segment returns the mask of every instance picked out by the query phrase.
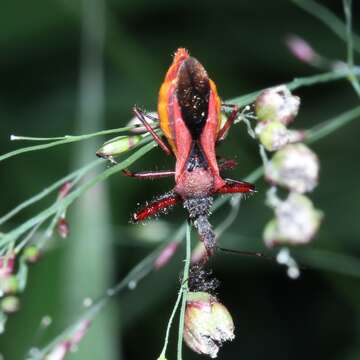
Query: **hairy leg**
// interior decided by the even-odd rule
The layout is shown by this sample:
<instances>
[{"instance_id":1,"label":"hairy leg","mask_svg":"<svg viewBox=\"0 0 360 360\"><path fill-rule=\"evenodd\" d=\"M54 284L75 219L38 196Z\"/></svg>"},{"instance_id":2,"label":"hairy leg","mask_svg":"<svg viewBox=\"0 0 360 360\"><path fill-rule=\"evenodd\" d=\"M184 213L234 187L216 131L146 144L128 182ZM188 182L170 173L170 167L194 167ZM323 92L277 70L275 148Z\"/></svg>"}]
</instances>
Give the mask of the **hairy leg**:
<instances>
[{"instance_id":1,"label":"hairy leg","mask_svg":"<svg viewBox=\"0 0 360 360\"><path fill-rule=\"evenodd\" d=\"M155 215L161 211L175 205L181 201L181 198L177 195L172 192L163 196L159 199L151 202L143 208L135 213L132 217L132 221L137 222L142 221L150 217Z\"/></svg>"}]
</instances>

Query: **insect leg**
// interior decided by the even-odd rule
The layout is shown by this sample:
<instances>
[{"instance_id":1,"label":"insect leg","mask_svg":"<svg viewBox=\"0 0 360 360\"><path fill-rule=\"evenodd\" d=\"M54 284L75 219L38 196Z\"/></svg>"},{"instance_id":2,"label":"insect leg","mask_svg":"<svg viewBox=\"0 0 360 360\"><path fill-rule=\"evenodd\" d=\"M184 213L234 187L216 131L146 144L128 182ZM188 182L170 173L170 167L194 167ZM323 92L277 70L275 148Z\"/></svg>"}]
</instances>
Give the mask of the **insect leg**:
<instances>
[{"instance_id":1,"label":"insect leg","mask_svg":"<svg viewBox=\"0 0 360 360\"><path fill-rule=\"evenodd\" d=\"M218 190L216 194L236 193L252 193L256 192L255 187L254 185L246 182L238 181L230 179L225 179L225 185Z\"/></svg>"},{"instance_id":2,"label":"insect leg","mask_svg":"<svg viewBox=\"0 0 360 360\"><path fill-rule=\"evenodd\" d=\"M173 193L170 193L155 201L151 202L146 206L145 207L134 214L133 214L132 219L135 223L136 222L142 221L152 216L155 215L162 210L163 210L176 204L181 201L181 198L177 195Z\"/></svg>"},{"instance_id":3,"label":"insect leg","mask_svg":"<svg viewBox=\"0 0 360 360\"><path fill-rule=\"evenodd\" d=\"M239 108L237 105L223 104L221 106L230 107L233 109L227 120L224 125L220 130L217 137L217 141L220 141L224 139L226 134L231 126L235 120L238 114L240 109Z\"/></svg>"},{"instance_id":4,"label":"insect leg","mask_svg":"<svg viewBox=\"0 0 360 360\"><path fill-rule=\"evenodd\" d=\"M154 179L166 177L174 176L175 172L170 170L158 171L137 172L132 172L128 169L124 169L123 172L125 176L137 178L142 179Z\"/></svg>"},{"instance_id":5,"label":"insect leg","mask_svg":"<svg viewBox=\"0 0 360 360\"><path fill-rule=\"evenodd\" d=\"M152 135L154 139L165 153L168 155L172 153L170 149L164 142L156 133L149 123L148 123L142 110L135 106L134 105L133 111L137 118L141 121L148 132Z\"/></svg>"}]
</instances>

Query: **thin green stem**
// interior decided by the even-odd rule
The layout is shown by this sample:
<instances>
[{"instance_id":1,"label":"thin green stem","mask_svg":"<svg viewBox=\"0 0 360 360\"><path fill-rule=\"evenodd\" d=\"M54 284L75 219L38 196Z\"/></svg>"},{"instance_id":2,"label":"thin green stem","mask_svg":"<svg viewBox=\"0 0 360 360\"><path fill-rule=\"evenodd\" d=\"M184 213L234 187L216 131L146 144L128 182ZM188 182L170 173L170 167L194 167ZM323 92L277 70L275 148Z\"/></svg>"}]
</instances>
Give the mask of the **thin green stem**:
<instances>
[{"instance_id":1,"label":"thin green stem","mask_svg":"<svg viewBox=\"0 0 360 360\"><path fill-rule=\"evenodd\" d=\"M180 303L183 294L182 287L179 290L177 298L171 314L167 325L165 337L164 344L163 348L159 357L158 360L165 359L166 357L166 352L168 344L169 339L170 331L175 315Z\"/></svg>"},{"instance_id":2,"label":"thin green stem","mask_svg":"<svg viewBox=\"0 0 360 360\"><path fill-rule=\"evenodd\" d=\"M45 221L48 218L60 211L64 211L70 205L80 196L92 187L116 173L129 166L148 152L157 146L153 141L141 148L122 162L112 167L107 169L93 178L84 183L65 197L37 215L28 220L13 230L5 234L0 240L0 248L4 246L12 241L16 241L20 236L39 222Z\"/></svg>"},{"instance_id":3,"label":"thin green stem","mask_svg":"<svg viewBox=\"0 0 360 360\"><path fill-rule=\"evenodd\" d=\"M182 282L182 302L180 311L179 326L178 338L177 351L177 360L182 360L182 356L183 334L184 330L185 312L187 299L188 289L188 280L190 267L191 255L191 227L189 223L187 223L186 236L186 257L185 261L183 277Z\"/></svg>"},{"instance_id":4,"label":"thin green stem","mask_svg":"<svg viewBox=\"0 0 360 360\"><path fill-rule=\"evenodd\" d=\"M347 40L346 27L343 22L326 7L312 0L290 0L304 10L313 16L317 18L333 31L341 40L345 41ZM354 35L355 42L354 46L356 51L360 53L360 36L355 34Z\"/></svg>"},{"instance_id":5,"label":"thin green stem","mask_svg":"<svg viewBox=\"0 0 360 360\"><path fill-rule=\"evenodd\" d=\"M358 107L343 113L325 122L319 124L315 126L311 129L306 132L306 143L312 143L316 142L322 138L332 133L343 126L360 117L360 105Z\"/></svg>"},{"instance_id":6,"label":"thin green stem","mask_svg":"<svg viewBox=\"0 0 360 360\"><path fill-rule=\"evenodd\" d=\"M100 311L110 300L112 298L125 290L134 288L133 285L138 283L148 274L154 269L154 262L165 247L169 244L167 243L160 246L143 259L131 269L129 273L117 284L113 287L107 290L105 294L95 301L93 305L86 310L78 319L54 339L44 347L35 355L29 357L29 360L42 360L45 356L55 345L68 338L69 338L80 323L85 320L92 321ZM170 241L171 242L176 241L181 242L186 232L186 225L184 224L179 227L179 228Z\"/></svg>"},{"instance_id":7,"label":"thin green stem","mask_svg":"<svg viewBox=\"0 0 360 360\"><path fill-rule=\"evenodd\" d=\"M351 70L354 65L353 47L352 28L352 14L351 10L352 2L351 0L343 0L343 4L346 22L346 29L347 49L347 59L348 65Z\"/></svg>"},{"instance_id":8,"label":"thin green stem","mask_svg":"<svg viewBox=\"0 0 360 360\"><path fill-rule=\"evenodd\" d=\"M39 193L35 195L18 205L16 207L0 218L0 225L4 224L4 223L24 209L33 204L39 201L57 189L62 185L67 182L77 177L81 178L88 172L96 166L105 161L98 159L76 170L55 182L51 185L43 190Z\"/></svg>"},{"instance_id":9,"label":"thin green stem","mask_svg":"<svg viewBox=\"0 0 360 360\"><path fill-rule=\"evenodd\" d=\"M311 86L319 84L324 83L335 81L342 79L348 78L351 72L348 68L344 68L338 70L315 75L301 78L296 78L290 82L285 84L291 91L295 90L299 88ZM256 98L262 90L259 90L246 95L230 99L227 103L235 104L241 107L248 105L254 102ZM360 76L360 67L354 65L353 72L354 76Z\"/></svg>"},{"instance_id":10,"label":"thin green stem","mask_svg":"<svg viewBox=\"0 0 360 360\"><path fill-rule=\"evenodd\" d=\"M314 249L304 249L296 251L296 255L304 265L308 264L312 267L325 271L328 271L347 276L360 277L360 262L358 258L348 255L335 253L331 251L326 250Z\"/></svg>"},{"instance_id":11,"label":"thin green stem","mask_svg":"<svg viewBox=\"0 0 360 360\"><path fill-rule=\"evenodd\" d=\"M59 139L61 140L52 141L48 143L39 145L35 145L22 148L15 150L0 156L0 161L25 153L29 152L34 151L44 150L49 148L65 144L81 141L90 139L97 136L106 135L114 133L119 133L129 131L134 127L124 127L120 128L100 131L98 132L87 134L75 136L67 135L63 137L55 138L43 138L46 139ZM43 141L42 138L35 138L18 136L12 135L11 140L30 140Z\"/></svg>"},{"instance_id":12,"label":"thin green stem","mask_svg":"<svg viewBox=\"0 0 360 360\"><path fill-rule=\"evenodd\" d=\"M348 78L355 91L360 99L360 84L356 76L353 74L354 60L352 25L352 0L343 0L343 6L345 15L346 23L346 28L347 50L347 62L350 73Z\"/></svg>"}]
</instances>

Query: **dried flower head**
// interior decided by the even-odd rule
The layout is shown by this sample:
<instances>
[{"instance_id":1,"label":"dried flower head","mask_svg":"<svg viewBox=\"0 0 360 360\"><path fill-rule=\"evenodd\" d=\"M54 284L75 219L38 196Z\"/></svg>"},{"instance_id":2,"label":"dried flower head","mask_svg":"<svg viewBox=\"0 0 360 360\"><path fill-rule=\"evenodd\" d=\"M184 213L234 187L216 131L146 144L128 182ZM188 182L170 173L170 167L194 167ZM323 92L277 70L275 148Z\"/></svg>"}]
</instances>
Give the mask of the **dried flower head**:
<instances>
[{"instance_id":1,"label":"dried flower head","mask_svg":"<svg viewBox=\"0 0 360 360\"><path fill-rule=\"evenodd\" d=\"M300 143L298 144L291 144L287 145L276 153L266 167L265 172L266 179L275 184L281 185L289 189L300 193L311 192L316 186L318 182L319 166L318 156L305 145Z\"/></svg>"},{"instance_id":2,"label":"dried flower head","mask_svg":"<svg viewBox=\"0 0 360 360\"><path fill-rule=\"evenodd\" d=\"M295 245L308 243L315 235L319 228L322 217L322 212L314 208L314 207L310 199L303 195L296 193L290 193L287 199L279 203L275 210L275 218L268 223L265 228L263 237L267 246L271 247L280 244L288 244Z\"/></svg>"},{"instance_id":3,"label":"dried flower head","mask_svg":"<svg viewBox=\"0 0 360 360\"><path fill-rule=\"evenodd\" d=\"M208 355L212 358L216 358L220 347L226 341L230 341L234 339L234 324L231 316L226 307L219 302L216 297L205 292L190 292L188 295L185 316L184 340L189 347L194 351L200 354Z\"/></svg>"},{"instance_id":4,"label":"dried flower head","mask_svg":"<svg viewBox=\"0 0 360 360\"><path fill-rule=\"evenodd\" d=\"M292 95L289 89L285 85L281 85L276 87L265 89L257 98L255 104L255 109L257 117L261 121L273 121L280 122L286 125L290 123L296 116L298 112L300 104L300 98Z\"/></svg>"}]
</instances>

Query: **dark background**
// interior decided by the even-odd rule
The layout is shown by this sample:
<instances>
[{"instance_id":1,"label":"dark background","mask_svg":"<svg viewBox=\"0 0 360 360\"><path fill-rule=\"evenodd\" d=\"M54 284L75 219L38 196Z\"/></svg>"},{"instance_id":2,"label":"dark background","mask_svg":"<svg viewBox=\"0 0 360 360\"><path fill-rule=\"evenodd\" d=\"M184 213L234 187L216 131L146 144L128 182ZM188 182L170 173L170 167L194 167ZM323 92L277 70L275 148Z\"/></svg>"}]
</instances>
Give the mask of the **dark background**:
<instances>
[{"instance_id":1,"label":"dark background","mask_svg":"<svg viewBox=\"0 0 360 360\"><path fill-rule=\"evenodd\" d=\"M174 51L182 45L202 62L215 82L223 99L229 99L266 87L318 72L292 57L283 42L287 34L295 33L309 41L319 52L332 59L346 59L346 45L324 25L288 1L175 1L113 0L106 3L105 98L103 123L92 131L124 126L131 117L131 106L138 104L150 110L156 108L157 93ZM331 254L345 254L355 257L360 255L359 222L360 190L358 184L359 166L359 121L355 122L311 146L321 159L320 184L311 196L317 208L323 209L325 216L320 232L308 249L328 250L332 271L320 270L315 258L297 281L288 280L283 267L257 259L218 254L211 265L221 282L220 297L233 315L236 326L236 339L221 350L219 359L301 359L354 360L360 358L360 286L358 278L339 274L342 265L331 258ZM23 309L9 320L6 331L0 338L0 351L6 359L23 359L30 347L43 345L53 338L82 311L81 298L98 296L119 280L161 241L168 240L174 230L186 218L181 208L145 227L128 224L129 215L137 205L170 188L173 180L140 182L115 175L102 188L101 207L90 199L90 211L81 212L81 204L67 212L73 234L67 239L54 238L52 247L40 263L31 269L27 288L21 299ZM4 153L23 145L9 142L9 134L36 136L57 136L87 132L86 126L79 125L79 82L82 8L78 2L65 0L24 2L3 0L0 13L0 152ZM124 292L101 313L76 353L69 355L69 359L156 359L162 348L166 325L179 287L178 277L184 256L182 250L167 268L150 275L133 292ZM2 191L0 208L3 213L64 175L82 161L94 158L98 144L91 142L84 146L68 145L11 159L1 164L0 184ZM358 105L359 99L345 80L296 90L302 101L301 110L294 127L307 128ZM243 203L237 220L220 241L224 247L263 251L262 230L272 214L263 201L268 184L260 181L257 194ZM236 126L218 152L236 158L239 164L232 177L242 179L260 163L257 146L247 135L244 127ZM173 162L156 149L134 165L134 169L172 168ZM107 235L96 238L96 248L87 245L81 230L91 229L93 216ZM50 199L25 211L1 230L6 231L38 212L55 199ZM321 2L343 18L341 0ZM38 330L41 317L48 314L54 322L43 334ZM176 325L175 325L167 359L175 359ZM229 209L225 206L211 219L215 225L225 217ZM359 3L353 9L355 30L359 28ZM184 359L201 358L185 349ZM88 155L81 158L80 151Z\"/></svg>"}]
</instances>

